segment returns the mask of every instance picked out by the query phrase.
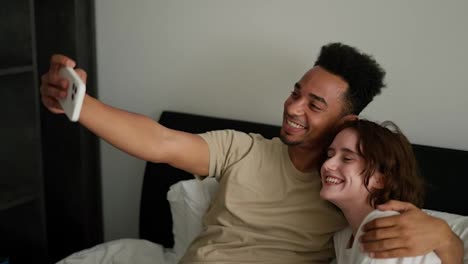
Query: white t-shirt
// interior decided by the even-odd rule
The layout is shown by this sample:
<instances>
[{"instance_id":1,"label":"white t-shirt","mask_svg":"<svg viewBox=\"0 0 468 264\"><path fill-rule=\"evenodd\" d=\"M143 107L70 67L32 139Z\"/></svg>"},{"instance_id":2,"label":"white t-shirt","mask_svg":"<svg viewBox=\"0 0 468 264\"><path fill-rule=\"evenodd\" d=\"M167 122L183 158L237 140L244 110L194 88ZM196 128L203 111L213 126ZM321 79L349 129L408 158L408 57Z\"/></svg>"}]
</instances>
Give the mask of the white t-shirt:
<instances>
[{"instance_id":1,"label":"white t-shirt","mask_svg":"<svg viewBox=\"0 0 468 264\"><path fill-rule=\"evenodd\" d=\"M336 263L339 264L411 264L440 264L441 261L434 251L422 256L400 258L378 259L371 258L365 253L360 250L359 245L359 241L355 240L351 248L347 248L352 232L351 228L348 225L348 227L334 234L334 243L336 255ZM399 212L391 211L384 211L374 210L366 216L359 228L356 237L360 237L362 234L362 228L364 224L373 220L374 219L397 214Z\"/></svg>"}]
</instances>

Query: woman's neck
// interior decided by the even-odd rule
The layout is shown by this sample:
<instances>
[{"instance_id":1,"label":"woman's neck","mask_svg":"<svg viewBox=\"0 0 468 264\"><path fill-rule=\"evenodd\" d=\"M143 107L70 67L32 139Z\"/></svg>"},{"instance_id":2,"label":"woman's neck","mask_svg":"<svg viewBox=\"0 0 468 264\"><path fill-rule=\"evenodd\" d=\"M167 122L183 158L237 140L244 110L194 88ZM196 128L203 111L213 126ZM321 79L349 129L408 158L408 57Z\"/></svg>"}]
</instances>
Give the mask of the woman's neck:
<instances>
[{"instance_id":1,"label":"woman's neck","mask_svg":"<svg viewBox=\"0 0 468 264\"><path fill-rule=\"evenodd\" d=\"M365 204L359 205L349 206L345 208L340 207L349 225L352 230L353 236L356 237L357 232L361 224L367 215L375 209L370 206L367 202Z\"/></svg>"}]
</instances>

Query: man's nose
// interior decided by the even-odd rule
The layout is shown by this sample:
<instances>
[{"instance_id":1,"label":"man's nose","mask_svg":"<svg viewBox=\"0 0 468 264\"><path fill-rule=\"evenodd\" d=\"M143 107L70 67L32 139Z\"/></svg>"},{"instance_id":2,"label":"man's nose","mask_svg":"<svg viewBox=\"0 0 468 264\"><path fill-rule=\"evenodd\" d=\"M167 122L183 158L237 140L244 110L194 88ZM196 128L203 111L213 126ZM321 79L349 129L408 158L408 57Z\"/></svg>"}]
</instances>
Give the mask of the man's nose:
<instances>
[{"instance_id":1,"label":"man's nose","mask_svg":"<svg viewBox=\"0 0 468 264\"><path fill-rule=\"evenodd\" d=\"M303 115L307 104L305 101L306 100L295 100L290 103L288 107L288 113L292 115Z\"/></svg>"}]
</instances>

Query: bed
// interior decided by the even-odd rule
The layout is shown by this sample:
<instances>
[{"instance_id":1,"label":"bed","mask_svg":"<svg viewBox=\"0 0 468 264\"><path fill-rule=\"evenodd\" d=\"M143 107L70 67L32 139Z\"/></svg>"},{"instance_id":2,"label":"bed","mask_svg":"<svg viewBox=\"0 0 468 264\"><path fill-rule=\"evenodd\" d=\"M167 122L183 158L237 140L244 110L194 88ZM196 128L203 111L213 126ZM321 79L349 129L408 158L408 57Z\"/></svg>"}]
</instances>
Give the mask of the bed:
<instances>
[{"instance_id":1,"label":"bed","mask_svg":"<svg viewBox=\"0 0 468 264\"><path fill-rule=\"evenodd\" d=\"M413 145L422 174L426 180L428 186L424 208L456 214L468 216L468 197L466 193L468 184L468 177L465 172L465 166L468 162L468 151L450 149L420 145ZM169 187L180 181L193 179L193 176L183 171L174 168L166 164L158 164L147 162L144 176L140 207L139 230L140 238L162 245L166 248L172 248L174 244L173 225L170 205L167 199ZM201 133L206 131L224 129L233 129L246 132L260 133L267 138L277 137L280 130L278 126L221 118L169 111L164 111L161 115L159 122L167 127L193 133Z\"/></svg>"},{"instance_id":2,"label":"bed","mask_svg":"<svg viewBox=\"0 0 468 264\"><path fill-rule=\"evenodd\" d=\"M214 178L209 178L202 181L195 180L193 176L183 171L174 168L166 164L158 164L147 162L144 175L139 218L140 222L139 239L119 239L100 244L88 249L76 252L56 264L89 264L126 263L134 263L145 264L158 263L173 264L178 263L193 239L197 236L202 229L202 218L217 188L218 184ZM464 166L468 159L468 151L441 148L419 145L413 145L423 175L428 185L425 206L427 213L442 218L447 221L452 229L464 242L464 263L468 264L468 216L468 195L465 194L468 178L464 176L465 172ZM280 130L278 126L169 111L164 111L161 116L159 122L167 127L193 133L201 133L206 131L222 129L233 129L246 132L261 133L264 137L271 138L277 136Z\"/></svg>"}]
</instances>

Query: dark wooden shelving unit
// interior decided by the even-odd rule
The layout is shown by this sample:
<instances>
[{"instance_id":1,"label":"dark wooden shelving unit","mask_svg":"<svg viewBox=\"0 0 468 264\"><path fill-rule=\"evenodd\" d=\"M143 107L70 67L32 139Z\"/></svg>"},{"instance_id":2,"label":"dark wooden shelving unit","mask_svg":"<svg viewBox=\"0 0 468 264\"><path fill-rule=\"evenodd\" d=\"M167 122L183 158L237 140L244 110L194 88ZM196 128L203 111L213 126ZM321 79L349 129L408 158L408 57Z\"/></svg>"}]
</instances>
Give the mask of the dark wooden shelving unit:
<instances>
[{"instance_id":1,"label":"dark wooden shelving unit","mask_svg":"<svg viewBox=\"0 0 468 264\"><path fill-rule=\"evenodd\" d=\"M63 116L54 115L45 110L40 101L39 86L40 75L47 71L51 54L62 53L73 57L81 67L88 70L88 93L96 96L94 29L94 2L90 0L2 0L0 10L0 92L2 120L0 130L0 230L0 258L8 257L11 264L24 263L54 263L72 252L86 248L102 242L102 222L99 147L98 139L88 131L77 124L71 123Z\"/></svg>"},{"instance_id":2,"label":"dark wooden shelving unit","mask_svg":"<svg viewBox=\"0 0 468 264\"><path fill-rule=\"evenodd\" d=\"M41 135L38 95L38 77L36 59L34 17L34 2L30 0L17 0L13 1L2 1L0 11L0 33L2 41L0 41L0 97L3 101L0 105L0 112L3 113L0 141L0 165L2 169L0 180L0 233L2 238L0 242L0 254L10 258L10 263L31 263L36 260L43 263L47 258L47 242L45 217L44 190L42 170Z\"/></svg>"}]
</instances>

